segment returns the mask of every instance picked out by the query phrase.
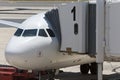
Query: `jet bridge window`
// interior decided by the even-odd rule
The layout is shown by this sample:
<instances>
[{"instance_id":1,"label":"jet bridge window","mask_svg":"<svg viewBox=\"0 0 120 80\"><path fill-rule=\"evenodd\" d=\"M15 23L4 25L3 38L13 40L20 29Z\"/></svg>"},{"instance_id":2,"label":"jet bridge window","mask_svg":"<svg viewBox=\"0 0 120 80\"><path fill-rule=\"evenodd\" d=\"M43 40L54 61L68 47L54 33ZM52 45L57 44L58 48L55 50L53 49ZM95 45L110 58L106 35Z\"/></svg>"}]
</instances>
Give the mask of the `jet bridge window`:
<instances>
[{"instance_id":1,"label":"jet bridge window","mask_svg":"<svg viewBox=\"0 0 120 80\"><path fill-rule=\"evenodd\" d=\"M38 36L39 34L39 36L48 37L48 36L45 31L44 29L40 29L39 32Z\"/></svg>"},{"instance_id":2,"label":"jet bridge window","mask_svg":"<svg viewBox=\"0 0 120 80\"><path fill-rule=\"evenodd\" d=\"M24 31L23 35L24 37L31 36L36 36L37 32L37 29L28 29Z\"/></svg>"},{"instance_id":3,"label":"jet bridge window","mask_svg":"<svg viewBox=\"0 0 120 80\"><path fill-rule=\"evenodd\" d=\"M50 29L46 29L48 33L50 36L51 37L55 37L55 36L54 32Z\"/></svg>"},{"instance_id":4,"label":"jet bridge window","mask_svg":"<svg viewBox=\"0 0 120 80\"><path fill-rule=\"evenodd\" d=\"M18 28L14 35L17 36L21 36L21 35L23 31L23 29L20 29Z\"/></svg>"}]
</instances>

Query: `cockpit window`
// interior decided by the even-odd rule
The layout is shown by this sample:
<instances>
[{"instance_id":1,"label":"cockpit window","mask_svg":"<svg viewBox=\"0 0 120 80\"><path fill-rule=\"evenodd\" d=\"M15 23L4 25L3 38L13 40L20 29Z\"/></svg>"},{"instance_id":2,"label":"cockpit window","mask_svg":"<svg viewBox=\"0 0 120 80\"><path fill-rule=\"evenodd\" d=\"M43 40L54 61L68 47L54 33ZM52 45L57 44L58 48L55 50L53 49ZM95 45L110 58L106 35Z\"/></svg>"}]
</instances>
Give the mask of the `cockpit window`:
<instances>
[{"instance_id":1,"label":"cockpit window","mask_svg":"<svg viewBox=\"0 0 120 80\"><path fill-rule=\"evenodd\" d=\"M48 33L50 36L51 37L55 37L55 35L51 29L46 29Z\"/></svg>"},{"instance_id":2,"label":"cockpit window","mask_svg":"<svg viewBox=\"0 0 120 80\"><path fill-rule=\"evenodd\" d=\"M39 32L38 36L39 34L39 36L48 37L44 29L40 29Z\"/></svg>"},{"instance_id":3,"label":"cockpit window","mask_svg":"<svg viewBox=\"0 0 120 80\"><path fill-rule=\"evenodd\" d=\"M20 29L18 28L14 35L17 36L21 36L21 35L23 31L23 29Z\"/></svg>"},{"instance_id":4,"label":"cockpit window","mask_svg":"<svg viewBox=\"0 0 120 80\"><path fill-rule=\"evenodd\" d=\"M37 32L37 29L28 29L24 31L23 35L24 37L31 36L36 36Z\"/></svg>"}]
</instances>

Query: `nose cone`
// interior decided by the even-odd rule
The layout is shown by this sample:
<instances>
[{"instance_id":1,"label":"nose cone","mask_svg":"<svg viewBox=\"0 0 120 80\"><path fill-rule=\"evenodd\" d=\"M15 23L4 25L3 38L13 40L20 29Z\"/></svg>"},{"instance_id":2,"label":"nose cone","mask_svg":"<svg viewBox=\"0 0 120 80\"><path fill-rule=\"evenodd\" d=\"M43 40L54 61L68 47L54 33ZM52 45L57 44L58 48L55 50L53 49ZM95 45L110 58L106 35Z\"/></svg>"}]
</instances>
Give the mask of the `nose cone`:
<instances>
[{"instance_id":1,"label":"nose cone","mask_svg":"<svg viewBox=\"0 0 120 80\"><path fill-rule=\"evenodd\" d=\"M17 66L17 64L21 64L22 63L22 59L24 56L24 52L25 54L24 49L24 48L17 44L12 42L12 45L11 43L9 44L8 45L5 51L5 57L8 63L14 66ZM21 59L20 60L20 58L21 58Z\"/></svg>"},{"instance_id":2,"label":"nose cone","mask_svg":"<svg viewBox=\"0 0 120 80\"><path fill-rule=\"evenodd\" d=\"M5 53L5 57L8 63L13 66L20 68L22 68L22 65L23 67L26 63L29 56L30 58L30 55L33 53L34 49L29 49L31 48L27 47L31 45L26 45L24 40L19 40L13 37L10 41L6 48Z\"/></svg>"},{"instance_id":3,"label":"nose cone","mask_svg":"<svg viewBox=\"0 0 120 80\"><path fill-rule=\"evenodd\" d=\"M37 41L41 41L39 40L36 41L37 43L33 42L37 39L33 37L34 38L26 38L22 37L16 38L18 37L13 37L9 42L6 48L5 53L5 57L8 63L12 66L14 66L18 68L25 69L34 69L34 65L35 66L34 64L39 65L38 64L36 61L39 59L37 58L41 59L39 55L40 51L41 53L41 48L40 44L37 44L41 42L37 42Z\"/></svg>"}]
</instances>

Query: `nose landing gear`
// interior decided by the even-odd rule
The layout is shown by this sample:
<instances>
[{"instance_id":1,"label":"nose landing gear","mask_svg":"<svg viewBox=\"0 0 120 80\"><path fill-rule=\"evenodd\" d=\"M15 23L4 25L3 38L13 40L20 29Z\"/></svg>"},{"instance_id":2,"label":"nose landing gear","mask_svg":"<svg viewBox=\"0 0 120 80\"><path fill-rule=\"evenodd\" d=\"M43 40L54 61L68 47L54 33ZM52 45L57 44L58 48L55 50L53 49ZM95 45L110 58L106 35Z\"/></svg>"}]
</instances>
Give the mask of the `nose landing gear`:
<instances>
[{"instance_id":1,"label":"nose landing gear","mask_svg":"<svg viewBox=\"0 0 120 80\"><path fill-rule=\"evenodd\" d=\"M49 70L48 73L48 80L54 80L55 76L55 70Z\"/></svg>"},{"instance_id":2,"label":"nose landing gear","mask_svg":"<svg viewBox=\"0 0 120 80\"><path fill-rule=\"evenodd\" d=\"M39 80L54 80L55 76L55 70L46 70L48 71L43 71L39 72Z\"/></svg>"}]
</instances>

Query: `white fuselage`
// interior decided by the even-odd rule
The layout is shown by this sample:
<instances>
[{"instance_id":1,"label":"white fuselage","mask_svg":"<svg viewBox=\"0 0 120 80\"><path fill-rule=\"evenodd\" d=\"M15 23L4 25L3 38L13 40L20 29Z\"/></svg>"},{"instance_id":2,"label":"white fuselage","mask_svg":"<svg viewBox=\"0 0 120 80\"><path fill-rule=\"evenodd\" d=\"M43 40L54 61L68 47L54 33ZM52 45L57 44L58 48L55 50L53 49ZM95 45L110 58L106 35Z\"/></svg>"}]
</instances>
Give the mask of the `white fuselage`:
<instances>
[{"instance_id":1,"label":"white fuselage","mask_svg":"<svg viewBox=\"0 0 120 80\"><path fill-rule=\"evenodd\" d=\"M59 45L58 40L56 36L56 33L54 37L51 37L47 30L47 29L51 29L54 32L52 29L51 25L45 20L44 15L45 17L44 13L33 16L21 24L23 30L19 36L14 35L9 42L7 47L6 49L5 56L7 61L12 65L19 68L26 69L39 70L56 69L60 68L65 67L76 65L88 63L93 62L95 62L95 58L93 58L89 56L86 54L80 54L74 53L70 54L63 52L59 52ZM27 29L28 30L34 30L32 29L36 30L36 34L33 36L26 36L24 35ZM40 29L44 30L47 35L48 36L39 36L38 34L42 32L39 32Z\"/></svg>"}]
</instances>

